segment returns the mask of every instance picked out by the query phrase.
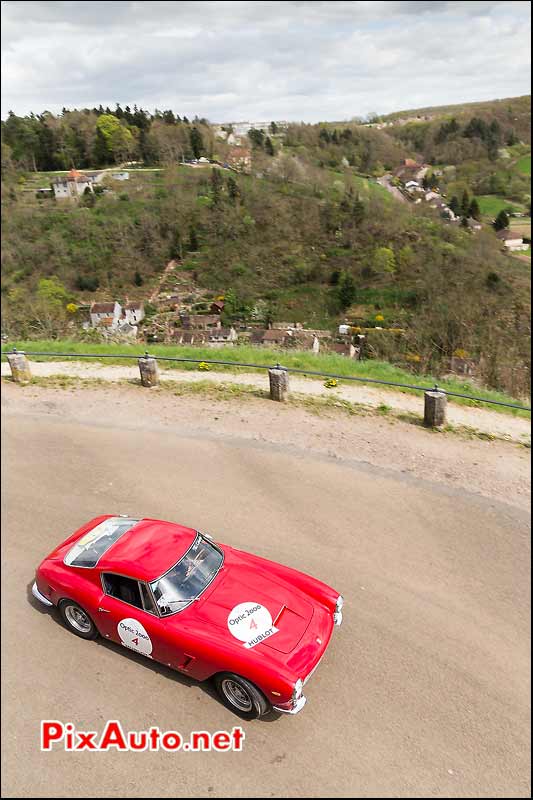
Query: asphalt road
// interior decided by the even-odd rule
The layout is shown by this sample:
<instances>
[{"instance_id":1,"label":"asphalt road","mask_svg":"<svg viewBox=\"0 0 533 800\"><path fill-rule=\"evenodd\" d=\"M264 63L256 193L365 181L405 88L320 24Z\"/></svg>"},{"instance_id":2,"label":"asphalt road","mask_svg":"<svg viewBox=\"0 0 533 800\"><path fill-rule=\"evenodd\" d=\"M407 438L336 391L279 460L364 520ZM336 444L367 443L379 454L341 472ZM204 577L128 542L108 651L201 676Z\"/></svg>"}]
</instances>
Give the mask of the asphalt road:
<instances>
[{"instance_id":1,"label":"asphalt road","mask_svg":"<svg viewBox=\"0 0 533 800\"><path fill-rule=\"evenodd\" d=\"M525 512L490 500L316 454L233 437L219 438L207 429L170 428L156 419L128 414L110 426L103 413L83 424L66 414L23 413L10 403L3 419L3 594L3 797L176 797L529 796L529 535ZM70 721L83 730L102 730L106 719L119 719L127 730L154 726L181 731L229 729L239 721L203 687L112 644L79 640L33 603L29 592L36 564L60 540L97 513L128 513L172 519L203 529L220 540L304 570L337 587L346 597L345 618L320 666L306 688L308 703L300 715L247 722L243 753L40 753L39 726L41 718Z\"/></svg>"}]
</instances>

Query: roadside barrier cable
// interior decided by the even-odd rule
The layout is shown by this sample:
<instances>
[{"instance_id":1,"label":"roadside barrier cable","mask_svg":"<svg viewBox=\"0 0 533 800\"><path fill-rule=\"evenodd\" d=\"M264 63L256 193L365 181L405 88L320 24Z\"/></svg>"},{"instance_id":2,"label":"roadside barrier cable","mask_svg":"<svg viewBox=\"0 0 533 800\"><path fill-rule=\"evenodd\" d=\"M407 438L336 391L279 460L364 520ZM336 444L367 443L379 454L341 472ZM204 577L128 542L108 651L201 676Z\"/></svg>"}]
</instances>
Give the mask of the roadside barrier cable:
<instances>
[{"instance_id":1,"label":"roadside barrier cable","mask_svg":"<svg viewBox=\"0 0 533 800\"><path fill-rule=\"evenodd\" d=\"M2 357L20 352L28 356L84 359L126 359L153 358L158 361L204 364L223 366L242 367L265 370L278 369L291 373L309 375L340 380L382 385L424 392L435 391L454 397L531 412L531 408L526 406L454 392L437 386L422 386L389 381L366 377L341 375L330 373L298 368L286 367L279 364L269 365L228 361L152 355L147 351L143 354L91 354L17 351L14 347L12 350L1 350Z\"/></svg>"}]
</instances>

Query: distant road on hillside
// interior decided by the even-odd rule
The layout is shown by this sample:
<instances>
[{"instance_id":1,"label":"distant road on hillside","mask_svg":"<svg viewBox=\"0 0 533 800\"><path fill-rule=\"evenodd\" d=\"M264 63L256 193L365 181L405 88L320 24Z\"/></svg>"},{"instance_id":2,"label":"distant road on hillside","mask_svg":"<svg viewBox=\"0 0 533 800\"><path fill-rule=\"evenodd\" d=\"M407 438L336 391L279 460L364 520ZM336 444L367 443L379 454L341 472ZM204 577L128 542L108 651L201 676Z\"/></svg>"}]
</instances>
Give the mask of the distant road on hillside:
<instances>
[{"instance_id":1,"label":"distant road on hillside","mask_svg":"<svg viewBox=\"0 0 533 800\"><path fill-rule=\"evenodd\" d=\"M407 199L403 195L396 186L392 185L392 176L389 174L387 174L377 179L377 182L393 195L396 199L404 203L408 203Z\"/></svg>"}]
</instances>

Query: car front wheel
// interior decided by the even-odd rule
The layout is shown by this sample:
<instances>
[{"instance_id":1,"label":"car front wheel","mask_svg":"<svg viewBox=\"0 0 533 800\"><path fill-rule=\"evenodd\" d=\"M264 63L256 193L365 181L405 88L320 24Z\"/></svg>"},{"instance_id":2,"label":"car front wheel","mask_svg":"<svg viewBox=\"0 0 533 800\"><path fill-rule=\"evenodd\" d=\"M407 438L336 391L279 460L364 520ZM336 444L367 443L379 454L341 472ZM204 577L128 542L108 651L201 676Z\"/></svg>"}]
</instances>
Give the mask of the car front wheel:
<instances>
[{"instance_id":1,"label":"car front wheel","mask_svg":"<svg viewBox=\"0 0 533 800\"><path fill-rule=\"evenodd\" d=\"M271 708L270 704L262 693L254 684L242 677L232 673L221 673L215 677L215 684L218 692L227 707L244 719L256 719L267 713Z\"/></svg>"},{"instance_id":2,"label":"car front wheel","mask_svg":"<svg viewBox=\"0 0 533 800\"><path fill-rule=\"evenodd\" d=\"M59 610L66 627L75 634L80 637L89 640L96 639L98 635L97 629L87 612L79 605L73 601L67 600L63 600L59 606Z\"/></svg>"}]
</instances>

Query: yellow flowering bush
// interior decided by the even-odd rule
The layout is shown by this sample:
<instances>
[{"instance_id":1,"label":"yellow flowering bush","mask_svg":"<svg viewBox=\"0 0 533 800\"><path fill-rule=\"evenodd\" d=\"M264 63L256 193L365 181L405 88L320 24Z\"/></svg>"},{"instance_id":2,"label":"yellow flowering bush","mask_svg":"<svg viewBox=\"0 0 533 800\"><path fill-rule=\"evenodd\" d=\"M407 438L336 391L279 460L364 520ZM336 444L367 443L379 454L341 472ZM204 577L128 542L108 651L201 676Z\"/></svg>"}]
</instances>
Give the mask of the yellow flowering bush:
<instances>
[{"instance_id":1,"label":"yellow flowering bush","mask_svg":"<svg viewBox=\"0 0 533 800\"><path fill-rule=\"evenodd\" d=\"M74 314L78 310L78 306L75 303L71 302L66 305L66 309L69 313Z\"/></svg>"},{"instance_id":2,"label":"yellow flowering bush","mask_svg":"<svg viewBox=\"0 0 533 800\"><path fill-rule=\"evenodd\" d=\"M469 354L467 351L461 348L457 348L459 349L454 350L453 355L456 357L464 359L468 358Z\"/></svg>"},{"instance_id":3,"label":"yellow flowering bush","mask_svg":"<svg viewBox=\"0 0 533 800\"><path fill-rule=\"evenodd\" d=\"M200 362L198 365L198 369L201 371L208 371L210 370L210 366L208 363L204 362Z\"/></svg>"},{"instance_id":4,"label":"yellow flowering bush","mask_svg":"<svg viewBox=\"0 0 533 800\"><path fill-rule=\"evenodd\" d=\"M413 363L418 363L421 361L421 357L419 354L413 353L407 353L405 357L406 361Z\"/></svg>"},{"instance_id":5,"label":"yellow flowering bush","mask_svg":"<svg viewBox=\"0 0 533 800\"><path fill-rule=\"evenodd\" d=\"M333 388L337 386L338 385L338 381L337 380L333 378L329 378L324 382L324 386L327 388Z\"/></svg>"},{"instance_id":6,"label":"yellow flowering bush","mask_svg":"<svg viewBox=\"0 0 533 800\"><path fill-rule=\"evenodd\" d=\"M384 316L381 314L377 314L375 317L375 321L378 322L383 322L384 320Z\"/></svg>"}]
</instances>

